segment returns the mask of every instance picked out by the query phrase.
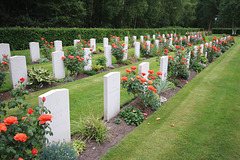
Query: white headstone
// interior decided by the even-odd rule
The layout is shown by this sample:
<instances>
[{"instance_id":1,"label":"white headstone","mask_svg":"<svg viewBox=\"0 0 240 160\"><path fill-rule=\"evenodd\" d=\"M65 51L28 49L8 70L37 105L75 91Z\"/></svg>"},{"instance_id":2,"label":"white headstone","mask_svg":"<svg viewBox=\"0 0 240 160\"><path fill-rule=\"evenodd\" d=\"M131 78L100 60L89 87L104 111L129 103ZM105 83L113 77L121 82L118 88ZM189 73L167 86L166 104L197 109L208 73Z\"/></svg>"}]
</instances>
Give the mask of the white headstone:
<instances>
[{"instance_id":1,"label":"white headstone","mask_svg":"<svg viewBox=\"0 0 240 160\"><path fill-rule=\"evenodd\" d=\"M127 60L128 52L128 46L125 44L123 48L124 51L123 56L123 61L126 60Z\"/></svg>"},{"instance_id":2,"label":"white headstone","mask_svg":"<svg viewBox=\"0 0 240 160\"><path fill-rule=\"evenodd\" d=\"M30 42L29 45L30 49L30 53L32 62L36 62L40 57L40 55L39 42Z\"/></svg>"},{"instance_id":3,"label":"white headstone","mask_svg":"<svg viewBox=\"0 0 240 160\"><path fill-rule=\"evenodd\" d=\"M44 106L51 111L51 115L53 116L52 121L53 122L45 122L50 124L50 127L53 133L53 136L47 135L46 134L46 138L48 138L49 142L59 142L57 141L64 142L71 142L70 122L70 118L69 99L69 90L67 89L55 89L43 94L38 97L40 107L41 105L42 107L42 100L44 96L46 99L45 103L44 101Z\"/></svg>"},{"instance_id":4,"label":"white headstone","mask_svg":"<svg viewBox=\"0 0 240 160\"><path fill-rule=\"evenodd\" d=\"M135 36L133 36L133 45L134 47L137 39L137 37Z\"/></svg>"},{"instance_id":5,"label":"white headstone","mask_svg":"<svg viewBox=\"0 0 240 160\"><path fill-rule=\"evenodd\" d=\"M172 38L170 38L169 41L169 45L172 45Z\"/></svg>"},{"instance_id":6,"label":"white headstone","mask_svg":"<svg viewBox=\"0 0 240 160\"><path fill-rule=\"evenodd\" d=\"M26 57L24 56L12 56L14 57L10 57L10 66L9 64L10 69L10 73L12 85L13 89L17 88L18 82L21 78L25 78L25 81L23 83L25 86L27 82L27 72Z\"/></svg>"},{"instance_id":7,"label":"white headstone","mask_svg":"<svg viewBox=\"0 0 240 160\"><path fill-rule=\"evenodd\" d=\"M92 51L96 51L96 39L92 38L90 40L90 45L92 49Z\"/></svg>"},{"instance_id":8,"label":"white headstone","mask_svg":"<svg viewBox=\"0 0 240 160\"><path fill-rule=\"evenodd\" d=\"M62 41L58 40L54 41L55 52L56 51L62 51Z\"/></svg>"},{"instance_id":9,"label":"white headstone","mask_svg":"<svg viewBox=\"0 0 240 160\"><path fill-rule=\"evenodd\" d=\"M173 38L173 34L171 34L171 40Z\"/></svg>"},{"instance_id":10,"label":"white headstone","mask_svg":"<svg viewBox=\"0 0 240 160\"><path fill-rule=\"evenodd\" d=\"M105 46L104 51L104 56L105 56L107 60L106 65L107 67L111 65L112 65L112 61L111 48L112 48L111 45L107 45L109 46Z\"/></svg>"},{"instance_id":11,"label":"white headstone","mask_svg":"<svg viewBox=\"0 0 240 160\"><path fill-rule=\"evenodd\" d=\"M136 42L135 45L135 57L138 58L140 57L140 42Z\"/></svg>"},{"instance_id":12,"label":"white headstone","mask_svg":"<svg viewBox=\"0 0 240 160\"><path fill-rule=\"evenodd\" d=\"M147 35L148 40L150 40L150 35Z\"/></svg>"},{"instance_id":13,"label":"white headstone","mask_svg":"<svg viewBox=\"0 0 240 160\"><path fill-rule=\"evenodd\" d=\"M144 36L140 36L140 40L143 44L144 40Z\"/></svg>"},{"instance_id":14,"label":"white headstone","mask_svg":"<svg viewBox=\"0 0 240 160\"><path fill-rule=\"evenodd\" d=\"M126 44L128 49L128 37L126 36L125 35L124 40L125 46Z\"/></svg>"},{"instance_id":15,"label":"white headstone","mask_svg":"<svg viewBox=\"0 0 240 160\"><path fill-rule=\"evenodd\" d=\"M3 55L8 55L7 59L8 57L8 60L11 56L10 47L11 46L7 43L0 43L0 61L2 61L3 57Z\"/></svg>"},{"instance_id":16,"label":"white headstone","mask_svg":"<svg viewBox=\"0 0 240 160\"><path fill-rule=\"evenodd\" d=\"M150 44L151 46L151 41L146 41L147 45L147 52L150 52L150 46L151 48Z\"/></svg>"},{"instance_id":17,"label":"white headstone","mask_svg":"<svg viewBox=\"0 0 240 160\"><path fill-rule=\"evenodd\" d=\"M200 52L203 53L204 47L204 45L202 44L199 46L201 47Z\"/></svg>"},{"instance_id":18,"label":"white headstone","mask_svg":"<svg viewBox=\"0 0 240 160\"><path fill-rule=\"evenodd\" d=\"M197 48L199 47L195 46L194 47L194 54L196 57L198 50Z\"/></svg>"},{"instance_id":19,"label":"white headstone","mask_svg":"<svg viewBox=\"0 0 240 160\"><path fill-rule=\"evenodd\" d=\"M212 41L210 41L210 47L212 47Z\"/></svg>"},{"instance_id":20,"label":"white headstone","mask_svg":"<svg viewBox=\"0 0 240 160\"><path fill-rule=\"evenodd\" d=\"M191 55L191 51L190 52L189 50L188 55L186 63L187 63L187 68L189 68Z\"/></svg>"},{"instance_id":21,"label":"white headstone","mask_svg":"<svg viewBox=\"0 0 240 160\"><path fill-rule=\"evenodd\" d=\"M168 62L168 56L162 56L160 60L160 72L162 72L162 74L161 78L164 82L167 78L167 74Z\"/></svg>"},{"instance_id":22,"label":"white headstone","mask_svg":"<svg viewBox=\"0 0 240 160\"><path fill-rule=\"evenodd\" d=\"M163 34L162 36L163 40L165 38L165 34Z\"/></svg>"},{"instance_id":23,"label":"white headstone","mask_svg":"<svg viewBox=\"0 0 240 160\"><path fill-rule=\"evenodd\" d=\"M63 55L64 57L64 52L62 51L54 51L56 52L52 52L52 61L53 73L55 76L55 78L60 79L66 78L65 77L65 72L64 63L62 59Z\"/></svg>"},{"instance_id":24,"label":"white headstone","mask_svg":"<svg viewBox=\"0 0 240 160\"><path fill-rule=\"evenodd\" d=\"M74 46L75 48L80 41L79 39L75 39L74 42Z\"/></svg>"},{"instance_id":25,"label":"white headstone","mask_svg":"<svg viewBox=\"0 0 240 160\"><path fill-rule=\"evenodd\" d=\"M103 38L103 48L106 46L108 46L108 38Z\"/></svg>"},{"instance_id":26,"label":"white headstone","mask_svg":"<svg viewBox=\"0 0 240 160\"><path fill-rule=\"evenodd\" d=\"M190 42L190 38L192 37L188 36L188 42Z\"/></svg>"},{"instance_id":27,"label":"white headstone","mask_svg":"<svg viewBox=\"0 0 240 160\"><path fill-rule=\"evenodd\" d=\"M155 44L158 49L159 46L159 40L155 40Z\"/></svg>"},{"instance_id":28,"label":"white headstone","mask_svg":"<svg viewBox=\"0 0 240 160\"><path fill-rule=\"evenodd\" d=\"M148 74L149 68L149 62L141 62L143 63L139 64L139 66L138 70L139 74L145 73L147 75L143 76L143 77L147 79L149 72Z\"/></svg>"},{"instance_id":29,"label":"white headstone","mask_svg":"<svg viewBox=\"0 0 240 160\"><path fill-rule=\"evenodd\" d=\"M119 114L120 110L120 72L111 72L104 76L104 119L108 121L115 116Z\"/></svg>"},{"instance_id":30,"label":"white headstone","mask_svg":"<svg viewBox=\"0 0 240 160\"><path fill-rule=\"evenodd\" d=\"M153 35L153 39L156 39L155 35Z\"/></svg>"},{"instance_id":31,"label":"white headstone","mask_svg":"<svg viewBox=\"0 0 240 160\"><path fill-rule=\"evenodd\" d=\"M88 65L84 66L84 70L87 71L92 70L92 60L91 53L90 49L92 48L84 48L84 58L87 63L87 64Z\"/></svg>"}]
</instances>

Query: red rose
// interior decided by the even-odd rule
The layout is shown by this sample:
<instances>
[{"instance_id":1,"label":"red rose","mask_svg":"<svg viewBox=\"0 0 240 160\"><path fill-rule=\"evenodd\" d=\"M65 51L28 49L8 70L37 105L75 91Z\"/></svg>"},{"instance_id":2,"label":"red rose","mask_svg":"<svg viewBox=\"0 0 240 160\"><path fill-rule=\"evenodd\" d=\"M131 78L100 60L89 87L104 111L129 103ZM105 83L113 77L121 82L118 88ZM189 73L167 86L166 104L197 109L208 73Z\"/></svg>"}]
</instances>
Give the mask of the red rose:
<instances>
[{"instance_id":1,"label":"red rose","mask_svg":"<svg viewBox=\"0 0 240 160\"><path fill-rule=\"evenodd\" d=\"M137 67L135 66L131 66L131 68L133 71L137 69Z\"/></svg>"},{"instance_id":2,"label":"red rose","mask_svg":"<svg viewBox=\"0 0 240 160\"><path fill-rule=\"evenodd\" d=\"M30 108L29 110L28 108L28 114L32 114L34 110Z\"/></svg>"},{"instance_id":3,"label":"red rose","mask_svg":"<svg viewBox=\"0 0 240 160\"><path fill-rule=\"evenodd\" d=\"M20 80L22 83L25 81L25 78L22 77Z\"/></svg>"},{"instance_id":4,"label":"red rose","mask_svg":"<svg viewBox=\"0 0 240 160\"><path fill-rule=\"evenodd\" d=\"M46 97L43 97L42 100L44 103L46 101Z\"/></svg>"},{"instance_id":5,"label":"red rose","mask_svg":"<svg viewBox=\"0 0 240 160\"><path fill-rule=\"evenodd\" d=\"M35 149L32 149L32 155L34 155L38 153L37 149L33 148Z\"/></svg>"}]
</instances>

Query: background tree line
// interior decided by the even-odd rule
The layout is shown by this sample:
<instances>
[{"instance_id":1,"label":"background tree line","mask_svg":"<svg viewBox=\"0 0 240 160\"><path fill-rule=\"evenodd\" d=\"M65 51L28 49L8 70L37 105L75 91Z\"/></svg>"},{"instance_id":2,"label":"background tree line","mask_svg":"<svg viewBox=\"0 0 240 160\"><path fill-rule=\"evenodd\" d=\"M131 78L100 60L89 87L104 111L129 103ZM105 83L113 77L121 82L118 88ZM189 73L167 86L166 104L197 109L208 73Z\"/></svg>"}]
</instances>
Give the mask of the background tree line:
<instances>
[{"instance_id":1,"label":"background tree line","mask_svg":"<svg viewBox=\"0 0 240 160\"><path fill-rule=\"evenodd\" d=\"M102 28L158 28L171 26L192 27L203 27L207 29L214 27L236 27L240 25L240 4L239 0L66 0L18 0L1 0L0 5L0 27L12 27L16 26L27 27L74 27L87 28L91 27Z\"/></svg>"}]
</instances>

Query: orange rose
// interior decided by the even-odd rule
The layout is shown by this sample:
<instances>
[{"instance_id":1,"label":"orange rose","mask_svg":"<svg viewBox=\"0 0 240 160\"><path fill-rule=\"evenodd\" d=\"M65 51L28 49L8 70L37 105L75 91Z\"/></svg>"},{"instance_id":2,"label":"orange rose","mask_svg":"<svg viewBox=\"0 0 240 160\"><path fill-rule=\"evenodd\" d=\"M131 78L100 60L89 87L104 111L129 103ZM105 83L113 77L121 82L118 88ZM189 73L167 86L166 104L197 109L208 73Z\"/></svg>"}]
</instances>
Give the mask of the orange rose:
<instances>
[{"instance_id":1,"label":"orange rose","mask_svg":"<svg viewBox=\"0 0 240 160\"><path fill-rule=\"evenodd\" d=\"M153 81L151 80L148 81L149 84L153 84Z\"/></svg>"},{"instance_id":2,"label":"orange rose","mask_svg":"<svg viewBox=\"0 0 240 160\"><path fill-rule=\"evenodd\" d=\"M161 75L162 77L162 72L158 71L157 70L157 75Z\"/></svg>"},{"instance_id":3,"label":"orange rose","mask_svg":"<svg viewBox=\"0 0 240 160\"><path fill-rule=\"evenodd\" d=\"M44 124L45 122L49 121L53 122L50 120L54 117L51 115L46 114L42 115L37 119L40 120L40 124Z\"/></svg>"},{"instance_id":4,"label":"orange rose","mask_svg":"<svg viewBox=\"0 0 240 160\"><path fill-rule=\"evenodd\" d=\"M27 139L27 135L23 133L17 133L14 137L15 140L18 141L25 142Z\"/></svg>"},{"instance_id":5,"label":"orange rose","mask_svg":"<svg viewBox=\"0 0 240 160\"><path fill-rule=\"evenodd\" d=\"M128 73L130 73L132 71L129 69L124 70Z\"/></svg>"},{"instance_id":6,"label":"orange rose","mask_svg":"<svg viewBox=\"0 0 240 160\"><path fill-rule=\"evenodd\" d=\"M5 118L4 121L5 125L10 125L16 123L18 123L17 118L17 117L10 116L10 117Z\"/></svg>"},{"instance_id":7,"label":"orange rose","mask_svg":"<svg viewBox=\"0 0 240 160\"><path fill-rule=\"evenodd\" d=\"M125 81L129 78L126 77L121 77L121 81Z\"/></svg>"},{"instance_id":8,"label":"orange rose","mask_svg":"<svg viewBox=\"0 0 240 160\"><path fill-rule=\"evenodd\" d=\"M7 130L7 128L5 124L4 123L0 123L0 133L2 131L6 132Z\"/></svg>"}]
</instances>

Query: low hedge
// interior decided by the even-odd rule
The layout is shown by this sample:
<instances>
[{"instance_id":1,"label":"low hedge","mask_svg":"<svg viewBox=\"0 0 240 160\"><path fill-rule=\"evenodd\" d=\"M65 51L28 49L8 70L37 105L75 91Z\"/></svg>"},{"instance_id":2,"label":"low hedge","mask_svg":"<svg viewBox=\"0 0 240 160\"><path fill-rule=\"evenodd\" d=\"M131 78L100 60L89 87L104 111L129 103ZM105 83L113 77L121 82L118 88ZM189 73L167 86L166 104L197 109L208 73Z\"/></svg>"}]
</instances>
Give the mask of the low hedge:
<instances>
[{"instance_id":1,"label":"low hedge","mask_svg":"<svg viewBox=\"0 0 240 160\"><path fill-rule=\"evenodd\" d=\"M213 34L230 34L231 36L232 32L232 28L213 28L212 31ZM237 28L238 32L240 29L240 28Z\"/></svg>"},{"instance_id":2,"label":"low hedge","mask_svg":"<svg viewBox=\"0 0 240 160\"><path fill-rule=\"evenodd\" d=\"M78 34L81 34L83 39L89 40L91 38L96 38L97 43L98 42L102 42L104 37L109 37L112 33L112 35L116 35L122 38L127 35L127 31L129 30L129 34L131 35L135 35L139 38L140 35L148 35L146 34L152 35L156 32L165 33L165 32L169 33L172 31L174 31L179 34L184 34L189 31L195 31L204 30L201 28L165 28L143 29L113 29L91 28L37 28L25 28L15 27L13 28L0 28L0 43L9 43L11 48L11 50L19 50L28 49L29 47L29 42L35 42L40 41L42 37L46 39L47 41L52 42L55 40L62 40L63 44L63 46L66 46L73 45L73 40L77 38L78 38Z\"/></svg>"}]
</instances>

